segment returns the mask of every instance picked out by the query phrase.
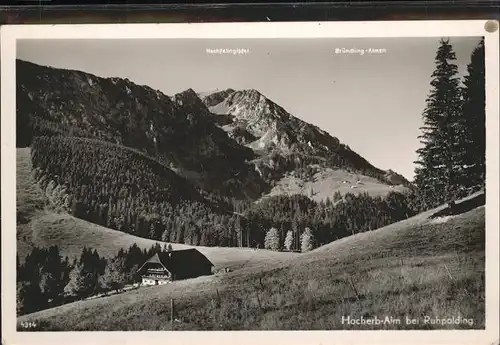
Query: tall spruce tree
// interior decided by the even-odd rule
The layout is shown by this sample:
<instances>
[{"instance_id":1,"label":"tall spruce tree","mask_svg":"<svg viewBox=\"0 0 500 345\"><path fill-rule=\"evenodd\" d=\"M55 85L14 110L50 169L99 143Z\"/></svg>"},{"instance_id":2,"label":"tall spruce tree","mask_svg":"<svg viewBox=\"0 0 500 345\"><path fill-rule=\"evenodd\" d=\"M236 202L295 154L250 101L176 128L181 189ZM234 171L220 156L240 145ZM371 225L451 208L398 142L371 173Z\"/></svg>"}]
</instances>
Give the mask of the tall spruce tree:
<instances>
[{"instance_id":1,"label":"tall spruce tree","mask_svg":"<svg viewBox=\"0 0 500 345\"><path fill-rule=\"evenodd\" d=\"M39 284L36 284L30 281L18 281L17 284L17 289L16 300L17 304L16 309L18 315L30 313L43 309L47 307L47 301L43 297Z\"/></svg>"},{"instance_id":2,"label":"tall spruce tree","mask_svg":"<svg viewBox=\"0 0 500 345\"><path fill-rule=\"evenodd\" d=\"M66 274L67 269L66 262L62 257L57 246L51 246L47 251L46 257L41 270L40 288L44 296L51 304L56 305L60 303L64 296L64 289L68 282Z\"/></svg>"},{"instance_id":3,"label":"tall spruce tree","mask_svg":"<svg viewBox=\"0 0 500 345\"><path fill-rule=\"evenodd\" d=\"M458 167L457 163L458 155L457 145L459 138L458 120L461 109L458 68L454 62L457 58L449 41L442 38L435 58L436 68L431 76L432 80L430 84L432 88L426 102L427 104L423 114L424 125L420 128L422 132L419 138L424 146L417 150L418 158L416 162L417 166L415 170L415 183L423 195L427 209L447 201L453 206L458 184Z\"/></svg>"},{"instance_id":4,"label":"tall spruce tree","mask_svg":"<svg viewBox=\"0 0 500 345\"><path fill-rule=\"evenodd\" d=\"M16 254L16 280L19 281L21 280L22 274L22 267L20 261L19 256L20 255Z\"/></svg>"},{"instance_id":5,"label":"tall spruce tree","mask_svg":"<svg viewBox=\"0 0 500 345\"><path fill-rule=\"evenodd\" d=\"M462 184L469 189L476 190L484 184L485 178L485 157L486 143L485 138L486 134L485 121L485 60L484 39L482 39L472 53L470 62L467 67L467 73L464 79L462 91L463 102L461 128L462 144L462 160L461 164L463 169Z\"/></svg>"}]
</instances>

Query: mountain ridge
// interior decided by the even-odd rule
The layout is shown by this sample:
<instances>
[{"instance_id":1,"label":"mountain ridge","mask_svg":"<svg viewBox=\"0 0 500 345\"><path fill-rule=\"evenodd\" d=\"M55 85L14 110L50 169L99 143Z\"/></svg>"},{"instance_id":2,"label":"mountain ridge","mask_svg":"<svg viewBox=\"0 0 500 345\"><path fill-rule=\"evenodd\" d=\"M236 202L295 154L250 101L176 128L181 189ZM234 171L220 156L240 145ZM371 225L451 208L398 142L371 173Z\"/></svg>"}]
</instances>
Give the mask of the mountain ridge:
<instances>
[{"instance_id":1,"label":"mountain ridge","mask_svg":"<svg viewBox=\"0 0 500 345\"><path fill-rule=\"evenodd\" d=\"M288 156L296 153L314 156L324 159L328 159L333 155L340 156L340 160L347 158L352 164L351 169L356 170L363 169L371 171L370 177L378 177L381 181L391 184L401 184L406 186L410 184L403 176L390 170L383 170L375 167L371 163L344 144L336 137L316 126L300 119L290 114L282 107L271 100L255 89L248 89L237 91L233 89L216 92L217 97L213 98L211 94L206 95L201 99L208 105L211 112L220 116L232 116L232 123L222 127L233 137L241 139L238 141L257 151L276 150L283 156ZM336 167L334 162L326 165L330 168ZM224 100L220 101L221 96L227 96ZM253 142L247 142L253 137ZM220 102L216 104L214 99Z\"/></svg>"},{"instance_id":2,"label":"mountain ridge","mask_svg":"<svg viewBox=\"0 0 500 345\"><path fill-rule=\"evenodd\" d=\"M209 93L197 93L191 87L170 97L147 86L138 85L125 78L102 78L86 72L39 65L17 59L17 117L18 147L29 146L32 136L45 135L66 135L94 138L137 149L162 161L177 173L204 190L231 198L255 200L268 193L274 185L288 174L297 169L307 170L311 164L318 164L324 168L346 169L352 172L375 177L384 184L408 184L406 180L398 178L391 180L390 176L398 176L375 167L365 159L325 131L294 116L255 89L250 89L238 91L230 88Z\"/></svg>"}]
</instances>

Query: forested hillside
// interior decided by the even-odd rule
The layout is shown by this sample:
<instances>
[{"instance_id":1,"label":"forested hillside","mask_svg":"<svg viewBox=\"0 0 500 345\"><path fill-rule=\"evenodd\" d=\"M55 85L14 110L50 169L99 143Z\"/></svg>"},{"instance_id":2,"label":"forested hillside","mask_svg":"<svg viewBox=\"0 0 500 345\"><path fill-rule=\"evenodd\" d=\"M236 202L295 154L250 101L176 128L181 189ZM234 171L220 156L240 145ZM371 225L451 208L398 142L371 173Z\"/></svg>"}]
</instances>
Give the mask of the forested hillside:
<instances>
[{"instance_id":1,"label":"forested hillside","mask_svg":"<svg viewBox=\"0 0 500 345\"><path fill-rule=\"evenodd\" d=\"M98 77L84 72L58 69L17 60L17 163L16 167L17 215L17 298L18 330L72 331L148 330L353 329L358 326L344 323L345 316L368 318L376 317L461 317L462 324L427 324L361 325L379 329L485 328L485 177L486 169L484 40L474 49L465 76L461 76L450 40L441 39L435 58L436 68L430 78L430 92L425 102L414 182L410 182L396 172L378 168L333 135L294 116L257 90L221 90L202 94L189 89L171 96L124 79ZM194 247L214 264L213 274L155 287L141 288L137 269L155 253Z\"/></svg>"},{"instance_id":2,"label":"forested hillside","mask_svg":"<svg viewBox=\"0 0 500 345\"><path fill-rule=\"evenodd\" d=\"M373 230L415 215L421 210L416 202L417 198L416 194L392 192L385 197L372 197L366 194L355 195L348 193L343 198L340 194L336 194L336 201L316 202L307 197L299 195L291 196L278 196L269 198L257 204L246 212L247 223L251 233L256 234L255 239L260 243L266 243L266 237L271 229L277 229L276 248L284 248L291 250L303 251L301 239L306 230L310 232L311 239L313 243L311 249L328 243L341 238L362 232ZM286 236L291 238L291 245L286 248Z\"/></svg>"},{"instance_id":3,"label":"forested hillside","mask_svg":"<svg viewBox=\"0 0 500 345\"><path fill-rule=\"evenodd\" d=\"M424 125L415 186L393 171L379 169L330 134L289 114L286 110L255 90L236 91L232 89L201 95L190 89L169 97L146 86L139 86L126 79L97 77L83 72L56 69L18 61L17 124L19 147L31 145L36 180L52 201L75 216L108 227L147 238L197 245L218 246L266 246L271 231L274 249L301 250L303 233L307 233L317 246L359 232L368 231L407 218L420 211L481 189L484 185L484 126L473 121L476 113L484 122L484 70L481 66L484 46L479 45L473 54L463 86L459 84L452 48L443 40L436 57L437 69L433 76L431 95L424 113ZM287 177L301 184L320 179L326 171L345 171L353 175L370 176L384 185L401 184L409 188L375 195L331 190L322 201L313 200L311 195L279 194L284 184L272 189ZM363 190L362 178L355 182L341 181ZM453 104L443 108L442 102Z\"/></svg>"},{"instance_id":4,"label":"forested hillside","mask_svg":"<svg viewBox=\"0 0 500 345\"><path fill-rule=\"evenodd\" d=\"M223 231L217 225L223 218L234 219L231 209L221 201L217 203L215 199L207 200L183 179L163 165L140 153L122 146L85 138L51 136L53 137L36 137L32 144L32 157L35 179L53 203L77 217L108 227L143 237L197 245L236 245L236 233L234 229Z\"/></svg>"},{"instance_id":5,"label":"forested hillside","mask_svg":"<svg viewBox=\"0 0 500 345\"><path fill-rule=\"evenodd\" d=\"M282 196L269 198L257 204L242 209L242 215L233 213L232 206L220 200L204 198L186 181L166 167L141 153L122 146L92 139L54 136L50 137L36 137L32 144L33 176L52 203L75 216L103 226L151 239L196 245L241 246L263 245L266 232L272 227L278 227L281 232L281 242L286 231L293 230L297 239L307 227L312 227L319 242L324 243L361 231L372 229L403 219L414 214L416 210L408 209L406 195L391 192L385 200L364 195L356 196L348 194L342 202L334 204L330 201L318 203L302 196ZM337 195L338 201L343 197ZM366 210L360 214L359 209Z\"/></svg>"},{"instance_id":6,"label":"forested hillside","mask_svg":"<svg viewBox=\"0 0 500 345\"><path fill-rule=\"evenodd\" d=\"M95 138L136 149L160 160L186 177L201 188L211 192L239 199L257 198L267 189L266 184L255 171L252 164L247 163L256 156L252 150L240 145L228 137L224 131L217 127L209 117L199 116L199 110L209 112L194 92L187 91L177 95L172 99L157 90L135 84L126 79L114 78L102 78L83 72L45 67L17 60L17 147L25 147L30 145L34 136L58 135Z\"/></svg>"}]
</instances>

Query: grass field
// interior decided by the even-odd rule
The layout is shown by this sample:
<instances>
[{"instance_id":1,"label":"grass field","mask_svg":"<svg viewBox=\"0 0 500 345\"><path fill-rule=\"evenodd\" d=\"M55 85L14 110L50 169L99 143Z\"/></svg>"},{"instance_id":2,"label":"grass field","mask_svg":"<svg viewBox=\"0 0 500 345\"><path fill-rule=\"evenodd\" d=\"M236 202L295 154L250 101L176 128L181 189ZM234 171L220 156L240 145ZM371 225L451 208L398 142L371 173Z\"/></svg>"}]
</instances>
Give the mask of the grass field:
<instances>
[{"instance_id":1,"label":"grass field","mask_svg":"<svg viewBox=\"0 0 500 345\"><path fill-rule=\"evenodd\" d=\"M20 317L17 321L34 321L39 330L170 330L170 298L175 300L175 330L259 330L372 329L485 329L485 207L479 206L458 215L433 218L433 214L442 208L427 212L377 230L348 237L303 254L299 254L286 260L263 260L240 270L225 274L186 280L163 286L142 288L118 295L73 303ZM358 326L342 323L342 316L354 319L390 317L393 321L387 324ZM464 318L472 320L472 324L435 324L425 321L427 316L432 320L436 318ZM418 324L406 325L406 316L418 320Z\"/></svg>"}]
</instances>

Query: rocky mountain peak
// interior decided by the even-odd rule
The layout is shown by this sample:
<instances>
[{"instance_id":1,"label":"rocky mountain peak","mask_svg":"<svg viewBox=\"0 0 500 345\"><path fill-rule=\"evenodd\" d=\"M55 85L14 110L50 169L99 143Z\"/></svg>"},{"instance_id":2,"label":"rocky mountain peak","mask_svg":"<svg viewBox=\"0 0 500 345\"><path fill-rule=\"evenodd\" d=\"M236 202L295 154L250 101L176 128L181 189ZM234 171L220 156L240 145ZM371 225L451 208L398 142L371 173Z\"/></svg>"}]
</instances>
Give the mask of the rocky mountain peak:
<instances>
[{"instance_id":1,"label":"rocky mountain peak","mask_svg":"<svg viewBox=\"0 0 500 345\"><path fill-rule=\"evenodd\" d=\"M309 157L317 157L312 161L322 161L329 166L336 167L340 166L347 167L353 171L362 171L390 184L403 184L406 180L400 175L393 173L388 173L375 167L345 144L340 143L339 139L330 135L329 133L290 114L283 108L257 90L253 89L247 89L231 92L223 101L208 107L212 113L233 116L233 124L225 127L232 137L237 138L255 151L280 154L284 157L292 155L297 155ZM254 141L248 142L248 139L254 137ZM216 103L214 98L210 104Z\"/></svg>"},{"instance_id":2,"label":"rocky mountain peak","mask_svg":"<svg viewBox=\"0 0 500 345\"><path fill-rule=\"evenodd\" d=\"M191 88L189 88L185 90L179 93L179 94L191 97L195 97L197 98L198 96L195 91Z\"/></svg>"},{"instance_id":3,"label":"rocky mountain peak","mask_svg":"<svg viewBox=\"0 0 500 345\"><path fill-rule=\"evenodd\" d=\"M194 104L194 103L201 104L203 103L196 93L193 89L189 88L189 89L183 91L176 94L172 97L173 101L177 104L182 105L182 103L187 102Z\"/></svg>"},{"instance_id":4,"label":"rocky mountain peak","mask_svg":"<svg viewBox=\"0 0 500 345\"><path fill-rule=\"evenodd\" d=\"M209 110L193 89L190 88L186 90L176 94L172 98L173 102L175 103L178 108L180 112L187 116L209 116L210 114Z\"/></svg>"},{"instance_id":5,"label":"rocky mountain peak","mask_svg":"<svg viewBox=\"0 0 500 345\"><path fill-rule=\"evenodd\" d=\"M212 92L206 93L200 93L198 94L199 96L207 107L210 107L216 105L220 103L230 95L235 92L235 90L230 88L223 90L216 90Z\"/></svg>"}]
</instances>

